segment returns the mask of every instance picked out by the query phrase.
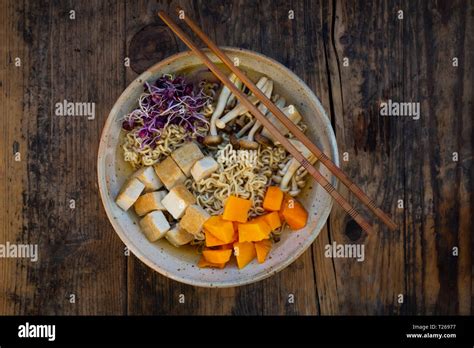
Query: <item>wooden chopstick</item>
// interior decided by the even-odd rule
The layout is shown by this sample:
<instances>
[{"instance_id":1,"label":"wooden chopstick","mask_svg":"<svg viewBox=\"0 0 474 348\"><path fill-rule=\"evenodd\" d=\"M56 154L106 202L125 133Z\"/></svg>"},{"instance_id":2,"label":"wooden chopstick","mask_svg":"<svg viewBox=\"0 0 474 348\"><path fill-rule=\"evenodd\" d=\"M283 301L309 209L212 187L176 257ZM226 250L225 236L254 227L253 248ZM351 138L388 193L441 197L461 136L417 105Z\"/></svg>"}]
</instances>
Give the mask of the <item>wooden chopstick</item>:
<instances>
[{"instance_id":1,"label":"wooden chopstick","mask_svg":"<svg viewBox=\"0 0 474 348\"><path fill-rule=\"evenodd\" d=\"M298 150L253 104L242 91L235 86L229 79L192 41L166 13L159 11L158 14L163 21L202 61L215 75L236 97L254 116L280 143L308 172L361 227L364 230L368 233L373 233L373 228L331 184L319 172ZM242 76L243 74L239 71Z\"/></svg>"},{"instance_id":2,"label":"wooden chopstick","mask_svg":"<svg viewBox=\"0 0 474 348\"><path fill-rule=\"evenodd\" d=\"M277 118L281 122L290 130L292 134L306 146L334 175L371 211L385 224L392 230L396 230L398 225L384 212L380 208L376 206L375 202L371 199L337 166L290 120L286 116L257 86L243 73L235 65L230 59L199 27L189 16L185 15L183 20L191 29L209 48L257 97ZM182 10L178 5L177 12Z\"/></svg>"}]
</instances>

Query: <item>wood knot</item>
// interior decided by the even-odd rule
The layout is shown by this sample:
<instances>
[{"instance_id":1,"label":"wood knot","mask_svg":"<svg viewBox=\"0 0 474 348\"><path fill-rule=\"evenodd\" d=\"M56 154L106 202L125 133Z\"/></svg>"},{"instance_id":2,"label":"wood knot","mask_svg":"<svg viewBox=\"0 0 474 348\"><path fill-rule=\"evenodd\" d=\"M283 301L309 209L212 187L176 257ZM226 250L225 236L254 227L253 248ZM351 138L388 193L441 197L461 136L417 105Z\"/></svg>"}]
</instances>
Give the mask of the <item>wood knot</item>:
<instances>
[{"instance_id":1,"label":"wood knot","mask_svg":"<svg viewBox=\"0 0 474 348\"><path fill-rule=\"evenodd\" d=\"M140 74L153 65L167 57L178 52L178 45L175 37L168 27L160 24L151 24L144 27L134 35L130 42L128 53L130 59L131 67L136 73Z\"/></svg>"},{"instance_id":2,"label":"wood knot","mask_svg":"<svg viewBox=\"0 0 474 348\"><path fill-rule=\"evenodd\" d=\"M346 236L352 241L356 241L360 239L363 233L363 232L362 228L358 225L356 221L352 219L351 219L347 222L346 226L345 231Z\"/></svg>"}]
</instances>

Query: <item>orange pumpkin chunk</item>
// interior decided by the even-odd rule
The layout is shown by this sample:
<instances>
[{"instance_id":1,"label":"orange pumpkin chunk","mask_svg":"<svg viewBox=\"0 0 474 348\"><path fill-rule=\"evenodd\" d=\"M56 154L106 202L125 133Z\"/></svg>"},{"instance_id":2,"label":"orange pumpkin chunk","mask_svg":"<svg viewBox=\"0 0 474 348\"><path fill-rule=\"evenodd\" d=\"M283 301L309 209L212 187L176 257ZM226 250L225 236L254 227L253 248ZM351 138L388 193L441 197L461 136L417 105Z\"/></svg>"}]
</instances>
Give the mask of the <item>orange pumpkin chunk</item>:
<instances>
[{"instance_id":1,"label":"orange pumpkin chunk","mask_svg":"<svg viewBox=\"0 0 474 348\"><path fill-rule=\"evenodd\" d=\"M263 207L265 210L272 211L279 211L281 207L281 205L283 201L284 195L280 188L276 186L270 186L267 190L264 199L263 203Z\"/></svg>"},{"instance_id":2,"label":"orange pumpkin chunk","mask_svg":"<svg viewBox=\"0 0 474 348\"><path fill-rule=\"evenodd\" d=\"M225 244L233 242L234 234L234 228L232 222L223 220L221 216L212 216L207 220L206 220L203 226L205 230L209 232L215 237L220 240Z\"/></svg>"},{"instance_id":3,"label":"orange pumpkin chunk","mask_svg":"<svg viewBox=\"0 0 474 348\"><path fill-rule=\"evenodd\" d=\"M259 241L264 239L268 239L270 234L271 230L270 226L262 219L254 219L246 223L239 224L238 228L239 234L239 241L240 243L244 242L248 242Z\"/></svg>"},{"instance_id":4,"label":"orange pumpkin chunk","mask_svg":"<svg viewBox=\"0 0 474 348\"><path fill-rule=\"evenodd\" d=\"M218 249L223 250L233 250L233 243L228 243L230 244L225 244L218 246Z\"/></svg>"},{"instance_id":5,"label":"orange pumpkin chunk","mask_svg":"<svg viewBox=\"0 0 474 348\"><path fill-rule=\"evenodd\" d=\"M238 268L241 269L243 268L249 263L256 257L256 252L254 244L251 242L246 242L240 243L234 243L234 253L236 256Z\"/></svg>"},{"instance_id":6,"label":"orange pumpkin chunk","mask_svg":"<svg viewBox=\"0 0 474 348\"><path fill-rule=\"evenodd\" d=\"M248 217L248 213L252 205L252 201L244 199L231 195L227 200L225 205L223 214L222 219L230 221L235 221L243 223L247 222Z\"/></svg>"},{"instance_id":7,"label":"orange pumpkin chunk","mask_svg":"<svg viewBox=\"0 0 474 348\"><path fill-rule=\"evenodd\" d=\"M214 268L224 268L226 264L224 263L218 264L212 263L208 261L203 257L202 256L198 263L198 267L201 268L205 268L209 267Z\"/></svg>"},{"instance_id":8,"label":"orange pumpkin chunk","mask_svg":"<svg viewBox=\"0 0 474 348\"><path fill-rule=\"evenodd\" d=\"M297 230L302 228L306 226L307 221L308 217L308 214L304 207L294 198L288 195L285 195L285 198L281 208L280 213L283 218L292 230Z\"/></svg>"},{"instance_id":9,"label":"orange pumpkin chunk","mask_svg":"<svg viewBox=\"0 0 474 348\"><path fill-rule=\"evenodd\" d=\"M256 250L257 258L257 259L259 263L263 263L264 262L272 247L272 243L271 240L261 240L263 241L255 242L254 245Z\"/></svg>"},{"instance_id":10,"label":"orange pumpkin chunk","mask_svg":"<svg viewBox=\"0 0 474 348\"><path fill-rule=\"evenodd\" d=\"M212 247L216 246L225 245L226 243L215 237L213 234L206 230L204 230L205 236L205 245L208 247Z\"/></svg>"},{"instance_id":11,"label":"orange pumpkin chunk","mask_svg":"<svg viewBox=\"0 0 474 348\"><path fill-rule=\"evenodd\" d=\"M203 253L204 258L208 261L215 264L219 264L226 263L229 261L232 254L232 250L226 249L222 250L204 250Z\"/></svg>"},{"instance_id":12,"label":"orange pumpkin chunk","mask_svg":"<svg viewBox=\"0 0 474 348\"><path fill-rule=\"evenodd\" d=\"M282 225L280 217L278 213L279 212L272 212L261 216L255 219L260 219L266 222L270 227L272 231L276 230L278 228Z\"/></svg>"}]
</instances>

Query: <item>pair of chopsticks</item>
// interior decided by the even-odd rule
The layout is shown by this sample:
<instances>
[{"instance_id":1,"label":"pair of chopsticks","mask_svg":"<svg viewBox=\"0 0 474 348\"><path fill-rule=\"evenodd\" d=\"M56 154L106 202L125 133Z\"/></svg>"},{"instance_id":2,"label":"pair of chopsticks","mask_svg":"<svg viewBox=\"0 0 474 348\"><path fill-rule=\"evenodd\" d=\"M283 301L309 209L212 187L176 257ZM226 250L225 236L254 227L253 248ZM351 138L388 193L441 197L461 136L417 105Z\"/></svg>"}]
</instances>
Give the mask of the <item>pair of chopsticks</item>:
<instances>
[{"instance_id":1,"label":"pair of chopsticks","mask_svg":"<svg viewBox=\"0 0 474 348\"><path fill-rule=\"evenodd\" d=\"M374 232L372 226L352 206L297 149L258 109L241 90L236 87L229 79L193 42L165 12L159 10L158 15L164 22L202 61L215 75L271 134L308 172L360 226L364 230L368 233ZM386 213L376 206L375 202L371 199L307 137L270 99L266 97L244 73L237 68L227 55L214 44L210 38L198 27L196 23L186 15L180 17L191 29L208 47L247 87L268 109L276 118L288 128L290 132L314 154L343 184L347 186L350 191L391 230L396 230L397 226ZM180 14L184 14L183 10L179 6L177 10Z\"/></svg>"}]
</instances>

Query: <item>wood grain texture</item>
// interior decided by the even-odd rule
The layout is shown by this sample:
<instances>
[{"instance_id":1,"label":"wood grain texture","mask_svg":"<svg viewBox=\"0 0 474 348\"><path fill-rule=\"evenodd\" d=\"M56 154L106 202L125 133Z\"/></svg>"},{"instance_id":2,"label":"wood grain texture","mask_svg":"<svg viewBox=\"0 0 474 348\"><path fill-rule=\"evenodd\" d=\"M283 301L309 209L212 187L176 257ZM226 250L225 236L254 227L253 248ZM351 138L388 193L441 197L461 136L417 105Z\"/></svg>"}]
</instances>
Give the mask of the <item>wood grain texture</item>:
<instances>
[{"instance_id":1,"label":"wood grain texture","mask_svg":"<svg viewBox=\"0 0 474 348\"><path fill-rule=\"evenodd\" d=\"M0 191L0 221L1 225L0 236L0 243L4 244L8 242L23 242L23 218L22 211L24 203L22 193L27 177L27 136L21 134L26 123L23 116L24 91L28 86L27 82L29 71L23 67L15 68L16 58L21 58L24 65L26 51L22 33L18 30L17 23L22 21L23 8L21 4L0 2L0 26L1 54L0 85L1 90L0 99L1 116L0 155L0 178L1 182ZM28 284L27 261L23 260L19 262L14 259L5 259L0 262L0 314L7 314L20 313L31 299L32 288ZM21 161L15 161L15 156L19 153Z\"/></svg>"},{"instance_id":2,"label":"wood grain texture","mask_svg":"<svg viewBox=\"0 0 474 348\"><path fill-rule=\"evenodd\" d=\"M2 209L5 213L0 241L38 244L39 262L2 260L2 276L1 309L1 314L123 314L126 297L125 259L122 245L108 222L97 193L96 156L101 129L111 106L124 87L122 70L123 34L123 6L102 1L66 3L12 2L7 3L8 10L4 12L13 27L7 28L8 35L2 35L2 46L6 74L1 82L8 83L6 93L2 93L2 105L5 97L8 108L2 111L2 123L7 126L4 147L9 151L2 157L7 160L7 174L10 182L3 181ZM56 117L54 104L64 100L96 103L96 119L88 120L84 117ZM22 162L12 163L12 143L21 150ZM22 68L15 68L10 57L21 56ZM76 18L72 20L69 16L69 10L74 10ZM75 199L75 209L70 209L70 199ZM70 294L75 294L75 304L70 302Z\"/></svg>"},{"instance_id":3,"label":"wood grain texture","mask_svg":"<svg viewBox=\"0 0 474 348\"><path fill-rule=\"evenodd\" d=\"M361 264L335 259L335 272L339 285L351 277L352 283L337 287L340 314L469 314L472 310L472 288L469 267L472 263L472 238L468 212L472 207L472 184L467 177L472 171L472 84L468 83L472 69L467 62L472 61L472 40L466 36L466 25L472 25L472 6L460 0L447 8L441 3L404 2L348 3L333 4L334 17L331 33L330 66L338 143L341 153L348 151L350 160L342 163L342 168L359 182L371 182L364 188L381 206L395 217L400 227L399 233L391 233L381 228L372 236L361 235L356 241L365 241L368 259ZM378 115L379 103L388 100L421 103L421 116L419 120L398 117L384 118ZM331 216L331 236L338 242L353 240L351 230L345 222L345 214L335 207ZM453 68L451 59L458 56L464 68ZM452 162L452 151L460 152L460 162ZM459 256L453 256L452 247L461 245ZM396 209L399 198L404 201L404 209ZM404 19L397 18L399 9L404 11ZM346 56L350 66L344 67L341 63ZM404 297L403 304L396 301L401 293ZM369 12L370 19L364 20Z\"/></svg>"},{"instance_id":4,"label":"wood grain texture","mask_svg":"<svg viewBox=\"0 0 474 348\"><path fill-rule=\"evenodd\" d=\"M0 259L0 314L249 315L455 314L472 315L474 311L473 247L472 229L473 201L472 129L473 29L473 1L384 1L364 2L291 0L131 1L7 1L0 2L0 113L0 243L38 243L41 261L34 263L19 259ZM303 79L320 99L331 118L337 137L342 167L400 226L399 232L390 232L377 222L375 234L368 236L337 206L312 247L284 271L259 283L231 289L204 289L177 283L153 271L132 255L124 256L124 247L107 220L97 189L96 156L101 129L112 105L129 82L159 60L187 49L155 15L160 8L172 14L179 3L217 44L255 50L283 63ZM54 104L63 100L96 103L96 120L54 116ZM387 100L421 103L420 120L379 116L380 103ZM365 244L365 261L325 257L325 247L333 242ZM338 188L359 209L366 212L342 186ZM77 296L75 305L68 302L71 292ZM22 67L15 67L15 57L22 58ZM452 57L459 58L459 67L452 67ZM76 209L69 209L69 199L76 200ZM460 161L452 162L453 152L458 152ZM75 10L76 20L69 19L69 10ZM124 58L130 58L131 67L124 67ZM397 208L397 200L403 200L404 209ZM459 256L453 256L453 247L459 248ZM398 11L403 9L403 19L397 19ZM22 161L13 159L18 150ZM291 9L295 19L287 18ZM178 302L182 293L186 302Z\"/></svg>"}]
</instances>

